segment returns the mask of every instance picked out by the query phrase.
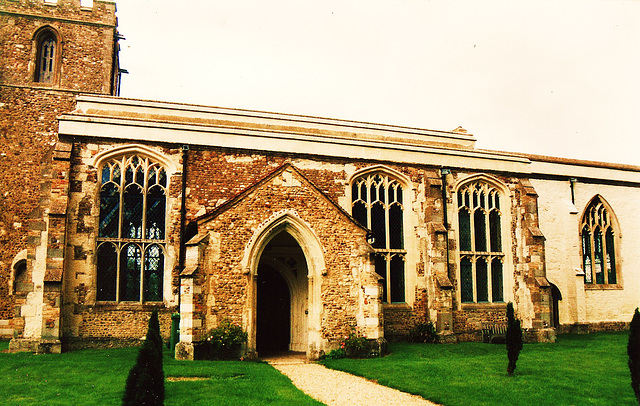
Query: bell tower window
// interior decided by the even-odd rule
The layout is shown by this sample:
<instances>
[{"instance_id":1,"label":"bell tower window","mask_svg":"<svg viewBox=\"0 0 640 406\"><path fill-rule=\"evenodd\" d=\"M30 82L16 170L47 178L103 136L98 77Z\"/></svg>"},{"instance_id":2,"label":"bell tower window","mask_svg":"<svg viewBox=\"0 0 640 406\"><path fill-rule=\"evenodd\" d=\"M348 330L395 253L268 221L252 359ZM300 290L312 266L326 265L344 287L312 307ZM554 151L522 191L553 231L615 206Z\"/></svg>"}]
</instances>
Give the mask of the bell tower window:
<instances>
[{"instance_id":1,"label":"bell tower window","mask_svg":"<svg viewBox=\"0 0 640 406\"><path fill-rule=\"evenodd\" d=\"M60 53L59 43L55 34L50 29L45 29L41 34L37 36L37 46L36 65L34 81L40 83L54 83L55 81Z\"/></svg>"}]
</instances>

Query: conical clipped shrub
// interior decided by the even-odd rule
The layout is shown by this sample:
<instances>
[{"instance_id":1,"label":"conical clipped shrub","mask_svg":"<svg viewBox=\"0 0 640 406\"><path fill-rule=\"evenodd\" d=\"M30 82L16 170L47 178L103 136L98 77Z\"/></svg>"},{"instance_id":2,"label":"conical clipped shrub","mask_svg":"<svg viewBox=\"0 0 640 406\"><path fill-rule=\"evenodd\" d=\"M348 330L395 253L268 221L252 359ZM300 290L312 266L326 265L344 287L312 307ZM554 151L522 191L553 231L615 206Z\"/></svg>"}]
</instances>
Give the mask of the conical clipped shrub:
<instances>
[{"instance_id":1,"label":"conical clipped shrub","mask_svg":"<svg viewBox=\"0 0 640 406\"><path fill-rule=\"evenodd\" d=\"M506 344L508 356L508 366L507 371L509 375L513 375L520 352L523 347L523 335L519 319L515 318L513 305L510 301L507 306L507 321L508 323L506 333Z\"/></svg>"},{"instance_id":2,"label":"conical clipped shrub","mask_svg":"<svg viewBox=\"0 0 640 406\"><path fill-rule=\"evenodd\" d=\"M628 357L628 361L631 377L631 384L637 400L640 406L640 313L638 308L636 308L635 312L630 325L630 331L627 349Z\"/></svg>"},{"instance_id":3,"label":"conical clipped shrub","mask_svg":"<svg viewBox=\"0 0 640 406\"><path fill-rule=\"evenodd\" d=\"M136 363L130 371L126 382L125 391L123 398L123 406L160 406L164 404L165 391L164 384L164 375L162 363L162 339L160 335L159 323L157 311L154 310L150 318L146 338L137 356Z\"/></svg>"}]
</instances>

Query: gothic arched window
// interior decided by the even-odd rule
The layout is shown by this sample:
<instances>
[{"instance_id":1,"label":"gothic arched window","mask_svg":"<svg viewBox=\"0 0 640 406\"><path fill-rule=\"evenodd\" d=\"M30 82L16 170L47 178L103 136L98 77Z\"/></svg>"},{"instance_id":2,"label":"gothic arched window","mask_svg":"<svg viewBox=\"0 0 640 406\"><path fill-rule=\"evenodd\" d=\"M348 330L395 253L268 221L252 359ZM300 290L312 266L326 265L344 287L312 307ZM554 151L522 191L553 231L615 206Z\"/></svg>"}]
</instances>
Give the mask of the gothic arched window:
<instances>
[{"instance_id":1,"label":"gothic arched window","mask_svg":"<svg viewBox=\"0 0 640 406\"><path fill-rule=\"evenodd\" d=\"M400 303L405 302L405 263L406 251L404 247L404 219L403 190L399 181L383 173L370 173L354 179L352 183L352 215L357 221L371 230L375 241L371 244L375 251L374 256L375 270L383 279L383 302L391 303L396 302Z\"/></svg>"},{"instance_id":2,"label":"gothic arched window","mask_svg":"<svg viewBox=\"0 0 640 406\"><path fill-rule=\"evenodd\" d=\"M101 178L100 203L97 261L97 301L162 301L164 266L166 211L166 195L168 179L165 169L156 162L138 155L127 155L104 162L99 169Z\"/></svg>"},{"instance_id":3,"label":"gothic arched window","mask_svg":"<svg viewBox=\"0 0 640 406\"><path fill-rule=\"evenodd\" d=\"M45 29L37 36L36 47L37 45L36 62L36 66L34 80L35 82L46 83L54 83L57 71L57 66L60 55L59 43L54 32L49 29Z\"/></svg>"},{"instance_id":4,"label":"gothic arched window","mask_svg":"<svg viewBox=\"0 0 640 406\"><path fill-rule=\"evenodd\" d=\"M461 301L465 303L492 302L504 302L504 260L505 256L502 241L502 216L500 198L500 194L497 189L484 182L473 182L460 187L457 193L459 251L460 255L460 274L459 272Z\"/></svg>"},{"instance_id":5,"label":"gothic arched window","mask_svg":"<svg viewBox=\"0 0 640 406\"><path fill-rule=\"evenodd\" d=\"M612 215L599 197L595 197L586 208L581 221L582 264L585 275L583 280L587 284L617 284L616 238L618 234L614 226L612 219Z\"/></svg>"}]
</instances>

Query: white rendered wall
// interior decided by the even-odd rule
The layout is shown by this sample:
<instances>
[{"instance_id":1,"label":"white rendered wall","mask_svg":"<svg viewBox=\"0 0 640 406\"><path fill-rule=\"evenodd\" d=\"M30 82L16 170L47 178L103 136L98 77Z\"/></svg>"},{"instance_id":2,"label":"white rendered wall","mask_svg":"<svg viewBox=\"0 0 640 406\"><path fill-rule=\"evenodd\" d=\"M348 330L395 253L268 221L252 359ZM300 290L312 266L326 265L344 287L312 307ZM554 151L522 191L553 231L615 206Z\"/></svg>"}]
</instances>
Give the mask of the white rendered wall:
<instances>
[{"instance_id":1,"label":"white rendered wall","mask_svg":"<svg viewBox=\"0 0 640 406\"><path fill-rule=\"evenodd\" d=\"M577 181L574 186L575 206L571 200L571 188L569 180L564 181L531 179L539 197L539 216L540 228L546 238L547 279L561 290L562 298L559 305L560 324L587 323L618 321L630 322L635 308L640 306L640 187L605 185ZM620 226L621 241L617 264L620 289L585 289L582 268L579 226L585 208L594 196L599 194L611 206Z\"/></svg>"}]
</instances>

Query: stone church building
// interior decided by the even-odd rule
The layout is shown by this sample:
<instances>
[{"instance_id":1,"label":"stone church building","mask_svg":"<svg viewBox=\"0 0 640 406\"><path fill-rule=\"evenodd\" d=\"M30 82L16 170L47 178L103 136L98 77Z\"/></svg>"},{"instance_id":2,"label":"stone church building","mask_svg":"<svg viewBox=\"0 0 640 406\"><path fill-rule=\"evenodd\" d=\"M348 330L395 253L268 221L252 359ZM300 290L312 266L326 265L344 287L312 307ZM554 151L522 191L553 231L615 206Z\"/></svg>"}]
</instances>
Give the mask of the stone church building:
<instances>
[{"instance_id":1,"label":"stone church building","mask_svg":"<svg viewBox=\"0 0 640 406\"><path fill-rule=\"evenodd\" d=\"M640 167L477 149L474 136L463 129L440 131L314 117L119 98L118 25L113 2L97 0L6 0L0 3L0 326L0 339L11 339L12 350L49 351L135 342L144 335L150 310L159 310L163 334L168 337L171 313L180 313L180 347L188 351L223 320L231 320L249 333L248 350L253 355L272 350L302 351L312 359L335 348L353 328L370 339L402 339L416 323L432 322L447 340L480 340L482 327L504 323L507 302L513 302L529 340L553 340L556 331L625 328L640 300Z\"/></svg>"}]
</instances>

